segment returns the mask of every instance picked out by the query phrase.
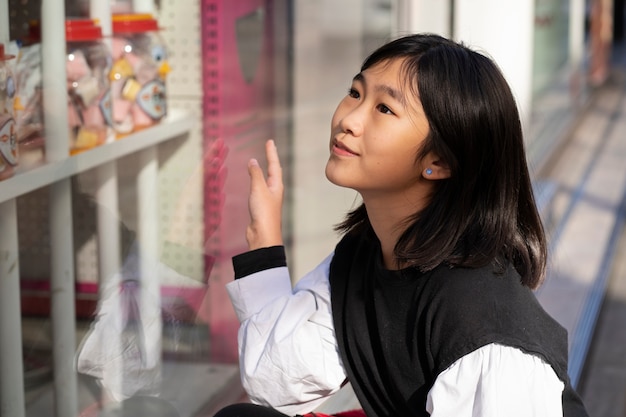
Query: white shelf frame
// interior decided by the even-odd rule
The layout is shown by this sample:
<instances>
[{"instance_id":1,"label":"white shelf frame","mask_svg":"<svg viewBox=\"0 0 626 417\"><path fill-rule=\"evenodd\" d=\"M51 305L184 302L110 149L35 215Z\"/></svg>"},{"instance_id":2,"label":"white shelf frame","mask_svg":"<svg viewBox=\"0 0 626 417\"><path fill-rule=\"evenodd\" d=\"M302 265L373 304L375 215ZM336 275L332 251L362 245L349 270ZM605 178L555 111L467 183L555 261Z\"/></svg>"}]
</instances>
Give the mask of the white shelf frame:
<instances>
[{"instance_id":1,"label":"white shelf frame","mask_svg":"<svg viewBox=\"0 0 626 417\"><path fill-rule=\"evenodd\" d=\"M193 127L195 120L184 111L174 109L169 111L168 115L160 124L135 133L111 143L105 144L100 146L64 159L52 162L47 162L42 165L23 172L18 169L16 175L0 182L0 203L2 203L56 182L131 154L156 145L160 143L185 134Z\"/></svg>"},{"instance_id":2,"label":"white shelf frame","mask_svg":"<svg viewBox=\"0 0 626 417\"><path fill-rule=\"evenodd\" d=\"M138 151L142 167L136 179L138 198L139 237L146 243L141 249L142 273L149 273L153 267L149 262L158 259L158 206L157 201L158 161L157 144L188 134L196 121L186 112L172 110L160 124L140 131L118 140L73 156L69 155L69 136L66 107L67 95L64 78L57 76L65 72L65 9L63 0L42 1L42 57L44 98L43 109L46 122L46 162L28 170L17 169L13 177L0 182L0 229L3 235L0 241L0 359L0 409L14 417L25 417L22 351L19 256L16 198L46 186L50 186L51 302L51 314L53 338L53 358L55 390L54 415L60 417L72 417L78 414L77 379L74 361L76 343L74 297L74 248L71 230L73 222L72 213L71 177L97 167L99 183L96 197L101 206L111 210L117 210L117 160ZM116 229L98 217L101 274L113 271L120 265L116 254L120 236L109 231ZM92 17L99 18L105 33L110 33L110 5L108 1L91 1ZM8 0L0 0L0 42L8 43L9 13ZM135 11L153 12L153 0L135 0ZM154 285L155 279L145 285Z\"/></svg>"}]
</instances>

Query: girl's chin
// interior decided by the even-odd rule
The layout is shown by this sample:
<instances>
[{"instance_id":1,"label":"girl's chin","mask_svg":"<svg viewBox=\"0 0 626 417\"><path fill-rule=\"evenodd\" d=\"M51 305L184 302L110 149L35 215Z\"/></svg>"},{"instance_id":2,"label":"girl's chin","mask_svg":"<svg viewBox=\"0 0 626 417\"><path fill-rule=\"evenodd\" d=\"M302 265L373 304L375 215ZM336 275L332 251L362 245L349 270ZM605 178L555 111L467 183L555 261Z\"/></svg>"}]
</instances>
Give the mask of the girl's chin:
<instances>
[{"instance_id":1,"label":"girl's chin","mask_svg":"<svg viewBox=\"0 0 626 417\"><path fill-rule=\"evenodd\" d=\"M332 184L341 186L337 182L336 168L333 167L333 161L329 160L326 165L325 172L326 177Z\"/></svg>"},{"instance_id":2,"label":"girl's chin","mask_svg":"<svg viewBox=\"0 0 626 417\"><path fill-rule=\"evenodd\" d=\"M352 188L349 183L344 177L336 168L332 167L330 160L326 167L325 174L327 179L333 184L340 187Z\"/></svg>"}]
</instances>

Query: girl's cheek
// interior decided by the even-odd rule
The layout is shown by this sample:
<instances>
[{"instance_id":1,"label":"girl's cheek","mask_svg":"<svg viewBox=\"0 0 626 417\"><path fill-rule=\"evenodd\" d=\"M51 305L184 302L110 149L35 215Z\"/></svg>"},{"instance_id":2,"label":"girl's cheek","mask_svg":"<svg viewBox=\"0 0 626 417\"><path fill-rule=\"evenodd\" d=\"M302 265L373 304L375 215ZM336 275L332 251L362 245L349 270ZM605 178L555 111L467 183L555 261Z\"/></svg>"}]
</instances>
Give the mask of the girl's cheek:
<instances>
[{"instance_id":1,"label":"girl's cheek","mask_svg":"<svg viewBox=\"0 0 626 417\"><path fill-rule=\"evenodd\" d=\"M352 106L347 100L347 98L344 98L338 105L333 115L332 120L333 126L336 126L343 118L346 115L352 110Z\"/></svg>"},{"instance_id":2,"label":"girl's cheek","mask_svg":"<svg viewBox=\"0 0 626 417\"><path fill-rule=\"evenodd\" d=\"M335 130L338 126L340 122L341 118L341 112L339 107L338 107L333 114L333 115L331 119L331 127Z\"/></svg>"}]
</instances>

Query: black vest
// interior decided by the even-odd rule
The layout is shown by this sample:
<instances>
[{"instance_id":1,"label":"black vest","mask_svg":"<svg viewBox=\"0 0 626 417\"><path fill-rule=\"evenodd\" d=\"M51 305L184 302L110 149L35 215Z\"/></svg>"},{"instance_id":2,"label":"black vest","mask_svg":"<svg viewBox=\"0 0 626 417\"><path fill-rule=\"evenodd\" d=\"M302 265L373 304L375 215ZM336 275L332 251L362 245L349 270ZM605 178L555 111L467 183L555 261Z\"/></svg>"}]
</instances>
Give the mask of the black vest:
<instances>
[{"instance_id":1,"label":"black vest","mask_svg":"<svg viewBox=\"0 0 626 417\"><path fill-rule=\"evenodd\" d=\"M347 236L338 244L330 268L330 282L335 330L342 359L349 379L364 410L369 417L398 416L429 416L425 409L427 395L439 374L463 356L487 344L496 343L514 347L538 356L550 364L566 386L563 395L564 417L588 416L581 401L570 385L567 373L567 332L542 309L531 290L521 284L519 275L512 267L500 272L494 266L472 269L440 266L424 274L414 268L390 272L382 266L379 243L372 232L366 236Z\"/></svg>"}]
</instances>

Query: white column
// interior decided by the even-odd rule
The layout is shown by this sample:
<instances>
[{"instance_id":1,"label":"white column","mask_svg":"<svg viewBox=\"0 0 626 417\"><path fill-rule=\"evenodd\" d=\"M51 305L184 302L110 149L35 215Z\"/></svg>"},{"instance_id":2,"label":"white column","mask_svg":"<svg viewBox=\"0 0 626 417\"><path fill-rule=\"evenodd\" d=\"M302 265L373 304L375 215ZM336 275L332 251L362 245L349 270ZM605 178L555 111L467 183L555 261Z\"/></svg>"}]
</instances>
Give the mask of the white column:
<instances>
[{"instance_id":1,"label":"white column","mask_svg":"<svg viewBox=\"0 0 626 417\"><path fill-rule=\"evenodd\" d=\"M99 297L103 301L104 288L120 288L120 275L121 261L120 246L121 242L120 233L120 226L118 218L118 182L116 162L112 161L99 166L96 171L97 181L95 198L97 202L97 222L99 290ZM107 381L107 388L114 392L121 392L123 383L123 370L119 368L116 372L109 369L110 377ZM107 391L103 390L101 399L102 409L106 410L105 415L119 409L119 403L109 396ZM121 333L115 336L119 353L123 350ZM106 365L110 367L118 366L120 362L116 362ZM119 301L118 293L109 296ZM114 341L109 339L109 346L113 345Z\"/></svg>"},{"instance_id":2,"label":"white column","mask_svg":"<svg viewBox=\"0 0 626 417\"><path fill-rule=\"evenodd\" d=\"M398 35L402 35L410 33L421 33L425 32L434 33L447 37L451 37L451 7L450 0L440 0L436 1L426 0L399 0L395 2L397 9L398 24L397 29Z\"/></svg>"},{"instance_id":3,"label":"white column","mask_svg":"<svg viewBox=\"0 0 626 417\"><path fill-rule=\"evenodd\" d=\"M499 0L455 0L453 35L455 39L461 41L473 47L484 51L493 58L501 69L510 85L517 100L523 126L526 131L530 120L532 93L533 41L534 25L534 0L505 1Z\"/></svg>"},{"instance_id":4,"label":"white column","mask_svg":"<svg viewBox=\"0 0 626 417\"><path fill-rule=\"evenodd\" d=\"M59 161L68 157L70 144L69 135L67 101L67 86L65 81L66 65L65 17L64 0L55 0L42 2L41 43L42 65L42 85L45 92L42 96L43 109L45 114L45 134L46 160L51 161Z\"/></svg>"},{"instance_id":5,"label":"white column","mask_svg":"<svg viewBox=\"0 0 626 417\"><path fill-rule=\"evenodd\" d=\"M156 269L154 265L158 260L159 244L158 211L158 165L156 148L152 147L140 151L140 170L137 179L138 229L138 240L140 247L140 266L142 281L145 279L155 280L157 277L150 276L146 277L145 273Z\"/></svg>"},{"instance_id":6,"label":"white column","mask_svg":"<svg viewBox=\"0 0 626 417\"><path fill-rule=\"evenodd\" d=\"M99 262L100 287L104 279L109 279L119 271L121 265L120 258L120 230L118 216L119 209L118 200L118 186L117 163L113 161L100 165L97 169L96 200L98 209L97 213ZM99 20L105 42L110 46L110 37L112 33L111 10L109 2L100 0L90 0L90 16Z\"/></svg>"},{"instance_id":7,"label":"white column","mask_svg":"<svg viewBox=\"0 0 626 417\"><path fill-rule=\"evenodd\" d=\"M120 225L118 215L119 210L118 205L118 188L117 167L115 162L110 162L97 167L97 185L95 198L97 202L98 257L100 285L102 286L104 280L109 279L120 270L121 265L120 256Z\"/></svg>"},{"instance_id":8,"label":"white column","mask_svg":"<svg viewBox=\"0 0 626 417\"><path fill-rule=\"evenodd\" d=\"M149 324L150 330L144 329L143 337L146 337L146 343L149 347L146 351L146 363L150 364L154 377L160 379L161 361L161 310L159 264L159 253L160 239L158 219L159 208L158 189L158 160L156 147L150 147L140 152L139 157L140 171L136 179L138 212L139 271L141 280L139 306L142 320Z\"/></svg>"},{"instance_id":9,"label":"white column","mask_svg":"<svg viewBox=\"0 0 626 417\"><path fill-rule=\"evenodd\" d=\"M17 213L15 199L11 199L0 204L0 230L2 234L0 241L0 401L0 414L21 417L25 415L24 395L21 322L19 258L17 223ZM9 11L8 0L0 0L0 43L6 44L9 40Z\"/></svg>"},{"instance_id":10,"label":"white column","mask_svg":"<svg viewBox=\"0 0 626 417\"><path fill-rule=\"evenodd\" d=\"M77 380L74 363L76 345L75 294L74 286L75 282L73 238L72 225L72 189L70 179L65 179L50 185L50 204L49 208L50 222L51 270L51 317L52 321L55 405L55 416L62 417L75 417L78 413Z\"/></svg>"},{"instance_id":11,"label":"white column","mask_svg":"<svg viewBox=\"0 0 626 417\"><path fill-rule=\"evenodd\" d=\"M151 337L158 337L151 346L160 346L155 351L147 352L149 362L151 357L157 363L156 368L160 370L161 333L160 328L162 324L160 320L160 281L158 264L159 260L159 248L160 244L158 210L159 205L158 192L158 153L156 147L151 147L140 151L139 156L140 169L136 180L137 196L137 205L138 231L137 236L139 244L139 267L141 280L140 293L140 309L143 317L153 317L156 331L150 333ZM135 12L155 14L154 0L133 0L133 8Z\"/></svg>"},{"instance_id":12,"label":"white column","mask_svg":"<svg viewBox=\"0 0 626 417\"><path fill-rule=\"evenodd\" d=\"M0 376L0 409L3 415L21 417L25 416L22 350L21 315L20 299L18 238L17 229L17 216L15 199L0 203L0 228L2 235L0 242Z\"/></svg>"},{"instance_id":13,"label":"white column","mask_svg":"<svg viewBox=\"0 0 626 417\"><path fill-rule=\"evenodd\" d=\"M584 58L585 48L585 30L584 26L585 18L585 0L570 0L569 12L569 60L571 71L581 71Z\"/></svg>"},{"instance_id":14,"label":"white column","mask_svg":"<svg viewBox=\"0 0 626 417\"><path fill-rule=\"evenodd\" d=\"M67 178L51 185L49 196L51 263L51 321L52 319L55 408L55 417L75 417L78 413L77 377L74 368L74 357L76 345L75 322L75 296L74 285L75 281L73 235L71 180ZM43 106L45 118L46 158L50 161L58 161L68 157L69 151L69 135L67 107L67 92L63 74L65 74L65 15L64 0L42 1L42 62Z\"/></svg>"}]
</instances>

